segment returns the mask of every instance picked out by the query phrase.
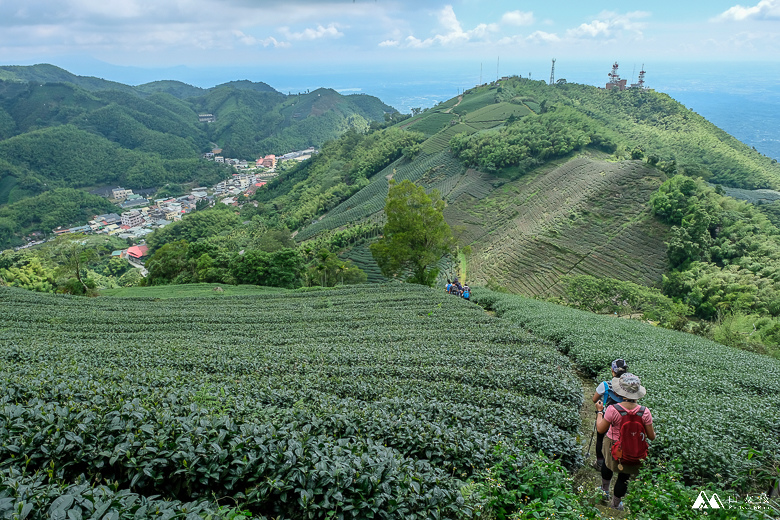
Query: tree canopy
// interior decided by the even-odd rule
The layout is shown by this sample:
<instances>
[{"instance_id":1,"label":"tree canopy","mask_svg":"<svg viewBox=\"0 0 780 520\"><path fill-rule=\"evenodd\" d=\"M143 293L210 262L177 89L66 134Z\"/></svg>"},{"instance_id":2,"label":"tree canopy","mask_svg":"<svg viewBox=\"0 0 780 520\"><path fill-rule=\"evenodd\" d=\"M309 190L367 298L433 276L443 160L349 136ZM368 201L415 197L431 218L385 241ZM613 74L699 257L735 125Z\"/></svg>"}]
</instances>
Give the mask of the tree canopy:
<instances>
[{"instance_id":1,"label":"tree canopy","mask_svg":"<svg viewBox=\"0 0 780 520\"><path fill-rule=\"evenodd\" d=\"M435 265L443 256L450 254L454 246L454 239L450 228L443 216L444 202L435 189L429 197L422 188L405 179L400 183L391 182L385 208L387 219L382 238L369 247L384 276L389 277L405 277L408 282L432 286L439 272Z\"/></svg>"}]
</instances>

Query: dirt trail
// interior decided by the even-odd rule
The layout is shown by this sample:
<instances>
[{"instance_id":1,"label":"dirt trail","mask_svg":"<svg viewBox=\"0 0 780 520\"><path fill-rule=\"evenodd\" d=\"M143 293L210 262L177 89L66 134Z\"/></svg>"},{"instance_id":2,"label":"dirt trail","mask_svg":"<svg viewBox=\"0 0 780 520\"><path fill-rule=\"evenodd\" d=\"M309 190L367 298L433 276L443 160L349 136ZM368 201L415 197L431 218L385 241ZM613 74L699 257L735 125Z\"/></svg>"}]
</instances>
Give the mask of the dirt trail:
<instances>
[{"instance_id":1,"label":"dirt trail","mask_svg":"<svg viewBox=\"0 0 780 520\"><path fill-rule=\"evenodd\" d=\"M459 94L457 103L452 107L443 112L446 113L451 113L453 109L459 105L462 101L463 99L463 95L460 95Z\"/></svg>"},{"instance_id":2,"label":"dirt trail","mask_svg":"<svg viewBox=\"0 0 780 520\"><path fill-rule=\"evenodd\" d=\"M581 424L578 437L586 457L584 465L573 474L575 487L581 486L587 495L597 487L601 485L601 479L600 472L594 469L591 464L596 460L595 450L596 440L594 431L596 406L592 401L592 397L595 391L596 384L593 379L578 372L583 391L583 405L580 411ZM628 518L627 512L621 512L607 506L605 502L595 505L606 518L613 518L617 519ZM590 450L586 451L590 443ZM589 443L592 435L593 441Z\"/></svg>"},{"instance_id":3,"label":"dirt trail","mask_svg":"<svg viewBox=\"0 0 780 520\"><path fill-rule=\"evenodd\" d=\"M581 384L583 395L583 404L580 410L580 417L581 421L577 437L582 449L585 459L583 466L572 474L574 489L581 487L585 495L595 495L595 488L601 485L601 475L592 465L596 458L595 416L596 408L592 400L596 385L596 381L577 370L575 365L575 370ZM606 519L620 519L629 518L628 513L615 510L608 506L605 500L595 505ZM493 317L497 317L495 312L484 309L485 313ZM589 442L593 435L593 442Z\"/></svg>"}]
</instances>

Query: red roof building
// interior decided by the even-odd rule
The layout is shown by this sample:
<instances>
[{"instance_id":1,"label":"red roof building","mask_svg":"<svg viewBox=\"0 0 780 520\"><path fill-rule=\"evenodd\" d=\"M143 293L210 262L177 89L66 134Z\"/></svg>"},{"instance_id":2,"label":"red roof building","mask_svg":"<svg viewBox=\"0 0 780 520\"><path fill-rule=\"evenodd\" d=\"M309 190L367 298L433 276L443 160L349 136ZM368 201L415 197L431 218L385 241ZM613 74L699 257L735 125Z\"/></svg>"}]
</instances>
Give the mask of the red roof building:
<instances>
[{"instance_id":1,"label":"red roof building","mask_svg":"<svg viewBox=\"0 0 780 520\"><path fill-rule=\"evenodd\" d=\"M149 250L148 246L144 244L139 246L133 246L127 249L127 255L132 257L136 259L139 259L147 255Z\"/></svg>"}]
</instances>

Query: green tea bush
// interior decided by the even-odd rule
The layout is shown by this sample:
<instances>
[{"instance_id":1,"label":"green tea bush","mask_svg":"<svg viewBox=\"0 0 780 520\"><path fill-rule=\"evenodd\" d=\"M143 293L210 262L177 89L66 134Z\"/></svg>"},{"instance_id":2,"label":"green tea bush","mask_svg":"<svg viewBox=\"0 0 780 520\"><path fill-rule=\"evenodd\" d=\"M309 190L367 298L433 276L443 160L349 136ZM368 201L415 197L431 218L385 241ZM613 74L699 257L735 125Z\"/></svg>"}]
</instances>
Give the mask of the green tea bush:
<instances>
[{"instance_id":1,"label":"green tea bush","mask_svg":"<svg viewBox=\"0 0 780 520\"><path fill-rule=\"evenodd\" d=\"M213 497L261 516L296 518L453 518L466 511L459 487L499 461L494 448L501 443L505 454L524 461L523 454L540 452L569 469L583 461L576 437L582 392L569 360L546 342L534 338L513 325L488 316L476 305L427 288L395 284L320 290L270 292L252 296L225 295L219 298L86 298L40 294L0 286L0 469L42 481L23 498L44 513L75 484L89 484L83 493L113 485L117 515L129 514L122 504L130 495L181 504L194 502L217 511Z\"/></svg>"},{"instance_id":2,"label":"green tea bush","mask_svg":"<svg viewBox=\"0 0 780 520\"><path fill-rule=\"evenodd\" d=\"M495 449L499 462L485 470L477 483L464 487L462 491L466 499L465 507L471 510L475 518L520 519L555 518L573 520L602 518L597 509L583 500L574 491L571 477L558 461L553 461L541 454L526 453L520 458L504 453L503 447L499 445Z\"/></svg>"},{"instance_id":3,"label":"green tea bush","mask_svg":"<svg viewBox=\"0 0 780 520\"><path fill-rule=\"evenodd\" d=\"M647 464L641 471L640 475L631 483L623 504L631 511L633 520L697 520L703 517L720 519L769 520L770 505L753 508L748 500L754 500L759 505L759 496L737 496L714 485L699 487L689 487L684 484L683 470L679 460L666 463ZM692 508L702 490L709 498L714 492L720 499L724 507L717 509L707 507L703 510Z\"/></svg>"},{"instance_id":4,"label":"green tea bush","mask_svg":"<svg viewBox=\"0 0 780 520\"><path fill-rule=\"evenodd\" d=\"M552 341L582 369L600 381L606 379L611 361L616 358L626 358L632 371L639 375L648 392L642 402L652 410L658 437L651 445L651 455L669 459L678 458L683 462L685 482L719 481L726 485L749 486L740 476L767 464L771 457L758 460L744 456L745 447L778 457L780 445L780 360L732 348L692 335L655 327L642 322L599 315L539 301L478 289L473 292L472 300L539 337Z\"/></svg>"}]
</instances>

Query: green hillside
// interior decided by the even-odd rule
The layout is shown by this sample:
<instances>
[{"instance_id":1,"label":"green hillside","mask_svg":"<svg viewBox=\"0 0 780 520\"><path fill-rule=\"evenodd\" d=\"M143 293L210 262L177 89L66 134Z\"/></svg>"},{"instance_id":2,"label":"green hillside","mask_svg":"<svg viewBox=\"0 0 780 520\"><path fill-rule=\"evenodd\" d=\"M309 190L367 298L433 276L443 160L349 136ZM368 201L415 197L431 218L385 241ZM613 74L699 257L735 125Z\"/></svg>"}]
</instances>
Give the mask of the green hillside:
<instances>
[{"instance_id":1,"label":"green hillside","mask_svg":"<svg viewBox=\"0 0 780 520\"><path fill-rule=\"evenodd\" d=\"M318 147L352 128L365 132L372 122L381 121L395 110L371 96L343 96L334 91L324 89L301 95L287 96L260 82L234 81L207 90L172 81L153 82L136 87L75 75L49 64L28 67L12 66L0 67L0 205L17 202L56 188L81 188L121 184L131 188L159 188L168 183L212 185L230 175L232 170L198 159L215 145L222 148L224 156L250 160L270 153L281 154L311 146ZM0 249L19 241L18 234L31 230L11 213L5 226L14 230L10 241L0 242ZM216 117L216 123L198 123L200 113L213 113Z\"/></svg>"},{"instance_id":2,"label":"green hillside","mask_svg":"<svg viewBox=\"0 0 780 520\"><path fill-rule=\"evenodd\" d=\"M518 293L529 295L553 296L562 294L561 276L582 274L631 281L650 286L658 285L666 268L665 244L668 228L653 217L647 202L667 176L637 161L607 162L597 158L581 157L533 173L518 181L508 183L483 198L465 193L446 208L445 215L451 224L462 229L461 240L472 247L473 252L469 259L469 281L482 286L491 281Z\"/></svg>"},{"instance_id":3,"label":"green hillside","mask_svg":"<svg viewBox=\"0 0 780 520\"><path fill-rule=\"evenodd\" d=\"M535 301L482 291L474 298L497 316L488 315L481 306L420 286L395 284L326 290L272 291L251 296L214 295L160 300L152 289L145 298L74 298L0 287L0 343L4 429L0 428L3 477L19 484L5 487L0 512L12 507L85 514L98 504L123 519L159 511L212 513L211 518L228 518L234 507L254 517L325 518L337 507L345 518L365 518L369 513L386 518L472 518L475 510L491 515L541 512L560 518L603 518L588 493L577 492L566 470L581 466L585 431L580 427L583 387L576 370L600 377L612 358L626 355L641 372L659 436L651 445L651 466L672 456L685 463L686 473L676 485L658 490L667 475L650 473L631 483L625 502L632 517L648 517L671 500L691 504L703 482L710 490L741 492L760 489L765 480L746 477L767 468L776 452L780 362L644 324L601 317ZM743 367L760 365L766 378L759 382ZM745 458L746 447L762 454ZM690 405L707 414L690 414ZM761 519L759 511L742 518Z\"/></svg>"},{"instance_id":4,"label":"green hillside","mask_svg":"<svg viewBox=\"0 0 780 520\"><path fill-rule=\"evenodd\" d=\"M0 66L0 80L6 81L40 83L70 83L89 91L106 90L116 90L133 91L133 87L116 82L110 81L100 78L75 75L62 68L49 64L38 64L31 66Z\"/></svg>"},{"instance_id":5,"label":"green hillside","mask_svg":"<svg viewBox=\"0 0 780 520\"><path fill-rule=\"evenodd\" d=\"M450 127L452 114L459 115L460 131L469 134L493 128L493 132L481 133L470 142L477 152L479 139L499 140L502 146L511 144L503 125L530 114L529 125L515 124L516 130L535 124L536 116L541 117L558 111L561 117L574 118L580 126L584 124L598 136L608 138L610 146L619 156L628 155L635 149L640 149L645 156L656 158L662 162L674 162L674 168L694 170L710 181L734 187L750 189L780 187L780 165L737 140L665 94L648 90L609 91L585 85L570 83L550 87L544 82L515 77L468 90L463 95L399 124L403 127L414 127L433 137L425 144L440 149L448 148L450 139L454 134ZM492 162L479 153L466 161L490 169ZM504 173L502 166L493 163L492 168L502 175L512 175L514 169ZM506 147L497 155L506 157ZM447 139L436 139L436 132ZM511 114L506 107L516 107ZM533 152L526 157L538 158Z\"/></svg>"},{"instance_id":6,"label":"green hillside","mask_svg":"<svg viewBox=\"0 0 780 520\"><path fill-rule=\"evenodd\" d=\"M368 184L333 207L319 205L320 214L296 233L296 240L304 241L361 223L380 222L389 179L408 179L430 189L437 189L449 203L444 215L457 234L461 247L469 246L468 275L472 283L493 284L527 295L562 296L564 276L585 274L659 286L668 267L666 254L669 226L654 216L649 205L650 197L671 174L683 173L717 182L747 187L780 185L780 167L664 95L651 91L608 91L581 85L548 86L543 82L513 78L477 88L395 125L398 129L421 132L425 137L415 157L405 155L368 177ZM284 205L286 216L312 199L290 200L289 195ZM304 186L316 184L315 176L301 181ZM300 226L300 221L286 222L291 229Z\"/></svg>"}]
</instances>

